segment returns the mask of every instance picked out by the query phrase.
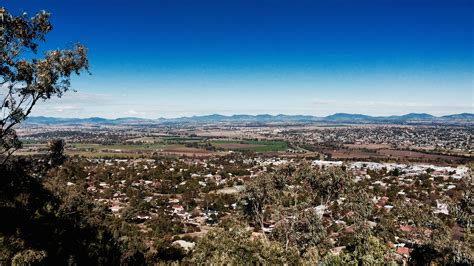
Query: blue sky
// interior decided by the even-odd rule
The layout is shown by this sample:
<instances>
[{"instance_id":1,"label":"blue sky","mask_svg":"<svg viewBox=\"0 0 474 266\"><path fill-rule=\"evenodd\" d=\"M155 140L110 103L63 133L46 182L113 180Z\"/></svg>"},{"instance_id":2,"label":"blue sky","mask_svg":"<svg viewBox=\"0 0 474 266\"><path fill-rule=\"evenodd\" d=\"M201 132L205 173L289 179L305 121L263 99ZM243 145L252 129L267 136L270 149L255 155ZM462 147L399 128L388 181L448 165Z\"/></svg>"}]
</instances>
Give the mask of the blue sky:
<instances>
[{"instance_id":1,"label":"blue sky","mask_svg":"<svg viewBox=\"0 0 474 266\"><path fill-rule=\"evenodd\" d=\"M30 15L41 9L51 12L54 29L49 35L44 49L65 48L78 41L88 46L92 75L83 75L73 79L73 87L77 92L38 106L33 115L72 117L116 117L133 116L155 118L218 113L225 114L248 113L329 115L338 112L362 113L373 115L389 115L413 112L428 112L436 115L474 111L474 25L472 0L362 0L358 1L342 0L230 0L226 1L164 0L107 1L89 0L5 0L0 3L16 15L26 10Z\"/></svg>"}]
</instances>

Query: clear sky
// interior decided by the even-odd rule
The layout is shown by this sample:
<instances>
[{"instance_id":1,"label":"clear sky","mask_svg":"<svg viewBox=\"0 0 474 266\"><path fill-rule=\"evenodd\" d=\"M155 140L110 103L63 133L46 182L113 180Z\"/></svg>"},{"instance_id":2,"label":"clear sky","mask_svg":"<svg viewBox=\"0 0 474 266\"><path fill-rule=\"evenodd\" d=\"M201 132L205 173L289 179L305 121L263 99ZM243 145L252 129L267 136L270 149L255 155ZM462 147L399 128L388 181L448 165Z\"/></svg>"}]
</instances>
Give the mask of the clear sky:
<instances>
[{"instance_id":1,"label":"clear sky","mask_svg":"<svg viewBox=\"0 0 474 266\"><path fill-rule=\"evenodd\" d=\"M45 48L65 48L78 41L88 46L92 76L84 75L73 79L72 87L78 91L38 107L33 114L63 117L119 117L132 116L153 118L220 113L225 114L295 114L326 115L338 112L361 113L373 115L390 115L414 112L426 112L437 115L466 112L474 112L474 9L472 0L326 0L198 0L109 0L2 0L0 4L16 15L24 11L32 15L42 8L52 13L53 30L49 35Z\"/></svg>"}]
</instances>

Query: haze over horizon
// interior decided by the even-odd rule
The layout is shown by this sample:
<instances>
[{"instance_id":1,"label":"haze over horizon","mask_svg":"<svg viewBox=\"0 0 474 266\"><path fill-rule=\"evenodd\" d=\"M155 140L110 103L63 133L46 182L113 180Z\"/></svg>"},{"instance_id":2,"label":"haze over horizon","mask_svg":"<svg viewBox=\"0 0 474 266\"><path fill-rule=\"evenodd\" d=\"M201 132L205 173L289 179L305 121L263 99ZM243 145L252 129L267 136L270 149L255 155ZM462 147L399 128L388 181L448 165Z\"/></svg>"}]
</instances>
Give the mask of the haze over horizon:
<instances>
[{"instance_id":1,"label":"haze over horizon","mask_svg":"<svg viewBox=\"0 0 474 266\"><path fill-rule=\"evenodd\" d=\"M72 87L78 92L69 92L64 97L39 106L31 115L35 116L116 118L120 117L167 118L213 114L279 114L324 116L336 113L355 113L377 116L427 113L438 116L443 115L474 112L474 37L473 4L468 0L440 1L417 0L383 1L368 0L356 1L272 1L268 0L256 1L129 1L99 2L90 0L52 1L5 0L1 3L14 15L26 11L31 15L42 9L52 13L53 30L47 37L44 49L64 48L78 40L88 47L92 75L82 75L72 80Z\"/></svg>"},{"instance_id":2,"label":"haze over horizon","mask_svg":"<svg viewBox=\"0 0 474 266\"><path fill-rule=\"evenodd\" d=\"M362 116L367 116L373 118L383 118L396 117L413 116L417 116L432 115L428 113L409 113L398 115L390 115L378 116L361 114L353 113L334 113L329 115L321 116L310 115L300 114L291 115L283 114L268 114L264 113L251 115L243 113L237 114L222 115L222 114L215 113L213 114L194 115L175 117L155 117L149 118L137 116L132 116L110 117L110 118L98 116L84 117L53 116L32 116L29 118L38 118L45 117L43 118L66 119L87 119L96 118L112 120L117 119L125 119L129 118L134 119L139 119L156 120L165 119L169 120L187 118L200 118L217 116L221 116L230 118L234 117L251 116L251 117L268 116L269 115L275 118L281 116L300 117L305 117L307 116L315 118L323 118L335 116L355 116L353 117ZM438 117L451 116L458 116L463 115L474 116L474 113L462 113L456 114L452 114L444 115L433 115L434 118Z\"/></svg>"}]
</instances>

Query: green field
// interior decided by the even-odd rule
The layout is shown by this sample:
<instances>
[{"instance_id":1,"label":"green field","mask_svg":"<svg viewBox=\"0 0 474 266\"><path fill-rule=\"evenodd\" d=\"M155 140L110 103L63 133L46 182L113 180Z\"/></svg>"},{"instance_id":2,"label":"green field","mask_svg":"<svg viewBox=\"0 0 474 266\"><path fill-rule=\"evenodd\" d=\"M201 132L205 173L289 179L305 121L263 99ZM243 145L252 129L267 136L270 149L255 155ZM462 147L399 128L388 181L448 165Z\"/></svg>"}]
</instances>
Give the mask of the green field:
<instances>
[{"instance_id":1,"label":"green field","mask_svg":"<svg viewBox=\"0 0 474 266\"><path fill-rule=\"evenodd\" d=\"M217 141L211 141L211 144L219 148L231 150L249 151L265 153L263 152L273 152L284 151L288 149L287 143L283 141L276 141L270 140L266 141L250 140L244 140L240 141L236 140L222 140Z\"/></svg>"},{"instance_id":2,"label":"green field","mask_svg":"<svg viewBox=\"0 0 474 266\"><path fill-rule=\"evenodd\" d=\"M113 144L109 145L89 143L75 143L66 146L66 154L73 156L73 155L77 155L92 158L101 158L105 157L120 158L136 158L142 156L146 156L151 155L154 151L159 151L166 148L173 148L183 146L181 145L170 145L162 143L138 144Z\"/></svg>"},{"instance_id":3,"label":"green field","mask_svg":"<svg viewBox=\"0 0 474 266\"><path fill-rule=\"evenodd\" d=\"M109 145L97 144L82 143L78 144L72 144L68 147L75 149L86 149L107 150L154 150L166 148L170 147L172 145L169 145L161 143L139 144L115 144Z\"/></svg>"},{"instance_id":4,"label":"green field","mask_svg":"<svg viewBox=\"0 0 474 266\"><path fill-rule=\"evenodd\" d=\"M92 158L102 158L106 157L119 158L133 158L152 155L153 152L174 153L188 153L192 154L198 152L210 152L205 149L212 145L219 151L231 151L229 150L239 151L258 152L260 153L284 151L288 149L287 143L283 141L273 140L266 140L262 141L254 140L223 140L205 141L205 139L196 137L173 137L165 137L161 142L125 144L121 143L110 144L80 143L75 143L67 144L65 148L65 153L71 156L77 155ZM18 151L18 154L29 155L40 153L44 153L47 149L47 145L43 143L30 143L24 145L25 149ZM186 145L189 143L199 144L192 146Z\"/></svg>"}]
</instances>

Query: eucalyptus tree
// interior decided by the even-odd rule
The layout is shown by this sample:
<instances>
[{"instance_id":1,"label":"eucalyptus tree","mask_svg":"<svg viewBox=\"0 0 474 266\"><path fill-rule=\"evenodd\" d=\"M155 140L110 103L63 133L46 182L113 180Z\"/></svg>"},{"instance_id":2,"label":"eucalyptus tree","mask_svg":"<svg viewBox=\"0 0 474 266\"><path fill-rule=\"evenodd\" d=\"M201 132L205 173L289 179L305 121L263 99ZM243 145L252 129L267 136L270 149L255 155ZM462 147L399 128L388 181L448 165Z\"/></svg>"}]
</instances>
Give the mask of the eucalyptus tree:
<instances>
[{"instance_id":1,"label":"eucalyptus tree","mask_svg":"<svg viewBox=\"0 0 474 266\"><path fill-rule=\"evenodd\" d=\"M39 45L46 41L46 36L52 29L49 13L42 11L30 17L25 13L18 16L12 15L4 8L0 8L0 154L2 158L0 162L3 165L15 150L19 149L21 145L16 132L15 127L26 119L38 102L48 100L54 97L60 97L70 89L70 79L73 74L79 75L82 70L88 71L88 63L85 46L76 43L71 49L42 51ZM43 55L39 56L41 50Z\"/></svg>"}]
</instances>

